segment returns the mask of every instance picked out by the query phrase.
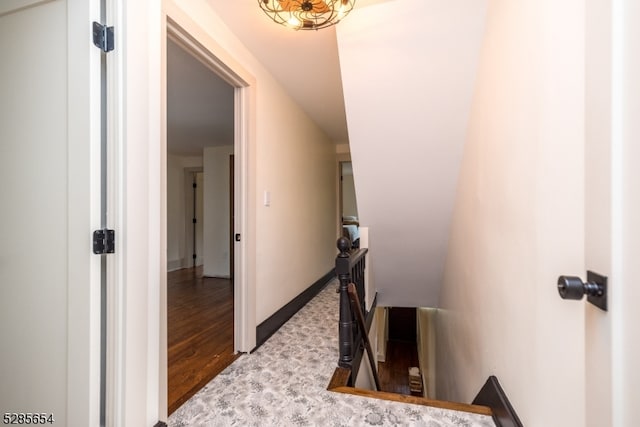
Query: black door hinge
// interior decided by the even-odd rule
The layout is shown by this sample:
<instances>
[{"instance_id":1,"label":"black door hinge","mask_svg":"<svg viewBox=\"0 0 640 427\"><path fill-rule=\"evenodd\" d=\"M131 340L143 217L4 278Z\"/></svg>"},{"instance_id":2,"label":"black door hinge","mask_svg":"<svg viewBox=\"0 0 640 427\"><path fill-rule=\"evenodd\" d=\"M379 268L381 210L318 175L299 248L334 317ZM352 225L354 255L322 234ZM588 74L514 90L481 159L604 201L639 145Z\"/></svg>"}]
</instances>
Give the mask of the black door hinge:
<instances>
[{"instance_id":1,"label":"black door hinge","mask_svg":"<svg viewBox=\"0 0 640 427\"><path fill-rule=\"evenodd\" d=\"M97 22L93 22L93 42L95 46L99 48L106 53L112 51L114 48L114 26L109 27L105 25L101 24Z\"/></svg>"},{"instance_id":2,"label":"black door hinge","mask_svg":"<svg viewBox=\"0 0 640 427\"><path fill-rule=\"evenodd\" d=\"M111 254L115 252L115 231L108 229L102 229L100 230L95 230L93 234L93 254Z\"/></svg>"}]
</instances>

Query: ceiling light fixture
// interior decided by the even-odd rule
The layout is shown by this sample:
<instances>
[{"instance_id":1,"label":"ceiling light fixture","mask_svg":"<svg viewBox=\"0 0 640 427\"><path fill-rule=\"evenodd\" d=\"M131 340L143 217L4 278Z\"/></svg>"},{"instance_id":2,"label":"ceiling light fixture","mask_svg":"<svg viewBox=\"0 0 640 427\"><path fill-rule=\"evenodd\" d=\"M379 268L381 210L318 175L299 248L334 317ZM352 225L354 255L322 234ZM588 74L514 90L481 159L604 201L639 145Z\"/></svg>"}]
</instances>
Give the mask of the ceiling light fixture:
<instances>
[{"instance_id":1,"label":"ceiling light fixture","mask_svg":"<svg viewBox=\"0 0 640 427\"><path fill-rule=\"evenodd\" d=\"M315 30L328 27L336 24L348 14L354 7L355 0L258 0L261 8L267 15L277 23L296 30Z\"/></svg>"}]
</instances>

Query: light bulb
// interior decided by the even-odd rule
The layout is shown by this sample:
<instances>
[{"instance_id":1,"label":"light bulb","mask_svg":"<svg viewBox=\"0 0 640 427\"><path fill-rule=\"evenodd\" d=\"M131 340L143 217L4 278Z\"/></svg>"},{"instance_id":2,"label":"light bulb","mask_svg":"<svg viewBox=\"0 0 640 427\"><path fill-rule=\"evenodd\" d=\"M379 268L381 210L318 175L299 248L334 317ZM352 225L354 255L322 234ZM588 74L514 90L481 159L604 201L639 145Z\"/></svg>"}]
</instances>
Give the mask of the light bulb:
<instances>
[{"instance_id":1,"label":"light bulb","mask_svg":"<svg viewBox=\"0 0 640 427\"><path fill-rule=\"evenodd\" d=\"M301 27L302 23L299 19L292 15L291 15L289 19L286 21L289 27L290 26L292 28L297 29Z\"/></svg>"}]
</instances>

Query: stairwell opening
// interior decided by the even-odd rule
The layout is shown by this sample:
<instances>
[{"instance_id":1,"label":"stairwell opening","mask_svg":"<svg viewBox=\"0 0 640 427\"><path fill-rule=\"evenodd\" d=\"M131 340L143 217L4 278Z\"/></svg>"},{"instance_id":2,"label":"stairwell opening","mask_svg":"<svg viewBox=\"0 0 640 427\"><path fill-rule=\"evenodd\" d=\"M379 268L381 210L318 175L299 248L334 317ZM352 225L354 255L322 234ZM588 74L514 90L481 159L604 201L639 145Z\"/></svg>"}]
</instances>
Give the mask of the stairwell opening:
<instances>
[{"instance_id":1,"label":"stairwell opening","mask_svg":"<svg viewBox=\"0 0 640 427\"><path fill-rule=\"evenodd\" d=\"M425 397L433 399L437 398L435 390L435 318L437 310L433 308L393 307L377 307L377 352L378 368L382 391Z\"/></svg>"}]
</instances>

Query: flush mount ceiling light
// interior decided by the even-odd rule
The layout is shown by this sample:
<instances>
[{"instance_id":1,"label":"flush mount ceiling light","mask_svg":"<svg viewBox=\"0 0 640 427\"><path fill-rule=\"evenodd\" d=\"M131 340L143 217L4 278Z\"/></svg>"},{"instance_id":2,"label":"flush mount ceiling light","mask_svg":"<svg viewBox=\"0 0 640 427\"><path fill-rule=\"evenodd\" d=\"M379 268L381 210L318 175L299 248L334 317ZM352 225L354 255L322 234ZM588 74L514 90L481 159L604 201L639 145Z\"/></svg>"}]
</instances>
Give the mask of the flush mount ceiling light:
<instances>
[{"instance_id":1,"label":"flush mount ceiling light","mask_svg":"<svg viewBox=\"0 0 640 427\"><path fill-rule=\"evenodd\" d=\"M348 14L353 8L355 0L258 0L260 6L265 13L277 23L296 30L315 30L331 26L336 24Z\"/></svg>"}]
</instances>

